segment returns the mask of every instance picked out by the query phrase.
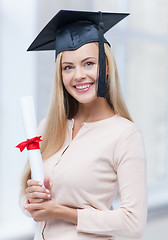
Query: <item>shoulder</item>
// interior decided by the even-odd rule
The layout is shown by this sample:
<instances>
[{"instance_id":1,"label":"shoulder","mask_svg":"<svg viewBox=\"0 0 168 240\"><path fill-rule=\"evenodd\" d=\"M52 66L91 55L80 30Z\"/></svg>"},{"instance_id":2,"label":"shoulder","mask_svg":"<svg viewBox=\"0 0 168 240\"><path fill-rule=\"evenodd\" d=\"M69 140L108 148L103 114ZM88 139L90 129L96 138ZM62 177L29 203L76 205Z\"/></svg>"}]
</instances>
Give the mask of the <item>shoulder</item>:
<instances>
[{"instance_id":1,"label":"shoulder","mask_svg":"<svg viewBox=\"0 0 168 240\"><path fill-rule=\"evenodd\" d=\"M140 128L133 122L117 114L115 117L115 121L111 122L111 127L110 134L114 136L115 136L115 144L116 142L115 148L115 152L121 156L124 151L125 153L130 151L133 152L135 151L137 153L144 152L144 141L142 132Z\"/></svg>"},{"instance_id":2,"label":"shoulder","mask_svg":"<svg viewBox=\"0 0 168 240\"><path fill-rule=\"evenodd\" d=\"M117 135L119 140L120 139L126 138L128 137L134 133L139 132L141 132L140 128L133 122L123 117L118 114L115 115L115 116L110 119L106 125L106 126L109 130L111 134L113 134L112 133Z\"/></svg>"}]
</instances>

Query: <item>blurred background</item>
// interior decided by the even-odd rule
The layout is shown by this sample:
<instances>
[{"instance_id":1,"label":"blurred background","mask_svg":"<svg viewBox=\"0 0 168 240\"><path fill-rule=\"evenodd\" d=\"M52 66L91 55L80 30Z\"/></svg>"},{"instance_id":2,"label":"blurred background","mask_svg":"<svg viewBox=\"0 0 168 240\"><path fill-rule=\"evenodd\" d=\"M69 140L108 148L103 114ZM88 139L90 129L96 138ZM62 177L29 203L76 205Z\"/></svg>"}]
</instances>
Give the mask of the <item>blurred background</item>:
<instances>
[{"instance_id":1,"label":"blurred background","mask_svg":"<svg viewBox=\"0 0 168 240\"><path fill-rule=\"evenodd\" d=\"M167 239L168 233L168 0L65 0L0 0L0 240L32 240L35 226L34 222L29 218L23 215L18 204L21 174L27 158L27 152L20 153L15 147L19 142L25 140L21 117L19 102L21 96L33 96L36 110L37 122L44 118L47 112L54 73L54 66L55 60L54 52L25 52L29 45L44 26L56 13L59 9L69 9L97 11L126 12L131 13L129 17L116 26L105 35L111 44L116 60L119 72L124 97L130 112L135 122L141 129L143 133L145 143L147 159L148 189L148 220L144 235L142 240L150 240ZM122 240L120 237L116 240Z\"/></svg>"}]
</instances>

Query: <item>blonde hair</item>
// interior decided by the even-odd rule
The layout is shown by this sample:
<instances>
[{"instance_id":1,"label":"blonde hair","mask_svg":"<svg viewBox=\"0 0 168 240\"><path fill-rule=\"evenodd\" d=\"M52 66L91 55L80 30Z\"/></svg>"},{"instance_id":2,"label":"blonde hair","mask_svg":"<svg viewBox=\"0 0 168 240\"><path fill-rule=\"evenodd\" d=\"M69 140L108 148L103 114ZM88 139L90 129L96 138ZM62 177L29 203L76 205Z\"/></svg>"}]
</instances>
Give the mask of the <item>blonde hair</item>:
<instances>
[{"instance_id":1,"label":"blonde hair","mask_svg":"<svg viewBox=\"0 0 168 240\"><path fill-rule=\"evenodd\" d=\"M116 62L111 50L108 44L105 44L105 53L107 62L108 70L107 89L107 94L106 98L109 103L112 107L115 114L118 114L123 117L131 121L133 121L130 115L124 100L121 89L120 84L118 72Z\"/></svg>"},{"instance_id":2,"label":"blonde hair","mask_svg":"<svg viewBox=\"0 0 168 240\"><path fill-rule=\"evenodd\" d=\"M55 77L52 90L50 102L49 109L46 120L45 127L43 135L43 141L41 144L41 151L43 160L47 159L59 150L63 145L65 140L66 134L66 128L67 120L74 117L78 110L78 103L65 89L62 82L61 71L61 63L62 53L59 53L56 62ZM107 88L107 100L114 112L131 121L132 120L122 96L117 67L114 57L108 44L105 43L104 46L108 69ZM23 175L22 182L22 190L24 191L27 186L27 180L31 178L31 175L29 163L27 162Z\"/></svg>"}]
</instances>

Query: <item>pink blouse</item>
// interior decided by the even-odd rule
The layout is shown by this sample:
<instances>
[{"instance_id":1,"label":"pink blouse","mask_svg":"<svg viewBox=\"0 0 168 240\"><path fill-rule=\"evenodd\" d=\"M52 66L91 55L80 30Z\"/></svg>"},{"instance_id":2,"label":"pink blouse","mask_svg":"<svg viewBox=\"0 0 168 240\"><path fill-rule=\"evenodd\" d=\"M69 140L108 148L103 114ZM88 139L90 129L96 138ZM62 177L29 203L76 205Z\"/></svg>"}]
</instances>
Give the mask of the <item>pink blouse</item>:
<instances>
[{"instance_id":1,"label":"pink blouse","mask_svg":"<svg viewBox=\"0 0 168 240\"><path fill-rule=\"evenodd\" d=\"M147 210L147 194L146 171L146 165L144 147L141 133L135 124L117 114L112 117L102 120L90 123L84 123L75 138L72 141L72 131L74 120L68 120L66 141L63 146L59 151L44 162L45 175L51 178L53 186L54 199L56 203L77 209L78 219L77 225L60 220L53 220L47 222L44 234L46 240L86 240L96 239L103 240L113 240L117 236L132 238L141 237L146 222ZM38 222L34 240L41 240L44 222ZM119 209L113 209L112 204L118 192L121 200ZM44 121L41 126L43 130Z\"/></svg>"}]
</instances>

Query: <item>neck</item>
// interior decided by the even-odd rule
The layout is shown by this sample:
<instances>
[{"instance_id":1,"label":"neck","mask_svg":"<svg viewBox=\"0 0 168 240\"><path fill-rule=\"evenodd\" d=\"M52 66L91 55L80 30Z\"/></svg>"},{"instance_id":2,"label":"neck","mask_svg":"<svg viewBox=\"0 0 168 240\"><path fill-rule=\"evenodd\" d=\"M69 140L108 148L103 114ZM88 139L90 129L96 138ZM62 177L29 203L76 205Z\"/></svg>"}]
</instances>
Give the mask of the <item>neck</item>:
<instances>
[{"instance_id":1,"label":"neck","mask_svg":"<svg viewBox=\"0 0 168 240\"><path fill-rule=\"evenodd\" d=\"M115 114L114 113L112 109L106 100L106 99L98 97L93 102L84 104L79 103L79 106L78 111L75 117L75 120L77 120L81 122L92 122L100 120L111 117Z\"/></svg>"}]
</instances>

